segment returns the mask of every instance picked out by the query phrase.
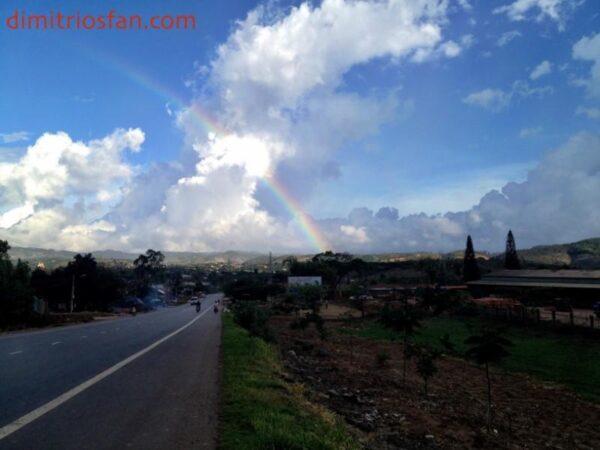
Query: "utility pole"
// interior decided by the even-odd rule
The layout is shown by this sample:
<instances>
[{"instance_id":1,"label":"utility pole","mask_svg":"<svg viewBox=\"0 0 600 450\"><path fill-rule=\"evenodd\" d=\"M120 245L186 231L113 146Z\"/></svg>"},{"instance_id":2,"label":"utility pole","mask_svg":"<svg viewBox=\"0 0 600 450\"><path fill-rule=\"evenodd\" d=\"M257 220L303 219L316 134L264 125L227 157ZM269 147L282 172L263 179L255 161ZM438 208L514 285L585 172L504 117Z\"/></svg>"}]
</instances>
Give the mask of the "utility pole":
<instances>
[{"instance_id":1,"label":"utility pole","mask_svg":"<svg viewBox=\"0 0 600 450\"><path fill-rule=\"evenodd\" d=\"M72 287L71 291L70 308L70 313L73 313L74 306L75 290L75 274L73 274L72 277Z\"/></svg>"},{"instance_id":2,"label":"utility pole","mask_svg":"<svg viewBox=\"0 0 600 450\"><path fill-rule=\"evenodd\" d=\"M268 269L270 274L274 273L273 272L273 267L272 252L269 252L269 264Z\"/></svg>"}]
</instances>

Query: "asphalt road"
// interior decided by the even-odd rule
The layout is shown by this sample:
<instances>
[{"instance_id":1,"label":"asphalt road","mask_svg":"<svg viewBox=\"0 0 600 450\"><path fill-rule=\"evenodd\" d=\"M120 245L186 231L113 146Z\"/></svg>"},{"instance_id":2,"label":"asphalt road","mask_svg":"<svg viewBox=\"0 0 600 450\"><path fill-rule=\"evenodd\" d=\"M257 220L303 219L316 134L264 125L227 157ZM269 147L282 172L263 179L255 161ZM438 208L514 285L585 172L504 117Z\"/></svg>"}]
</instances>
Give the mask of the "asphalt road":
<instances>
[{"instance_id":1,"label":"asphalt road","mask_svg":"<svg viewBox=\"0 0 600 450\"><path fill-rule=\"evenodd\" d=\"M221 327L220 314L212 313L212 305L219 294L215 294L204 300L200 315L192 306L173 307L137 316L41 331L0 336L0 449L172 449L215 448L218 400L219 354Z\"/></svg>"}]
</instances>

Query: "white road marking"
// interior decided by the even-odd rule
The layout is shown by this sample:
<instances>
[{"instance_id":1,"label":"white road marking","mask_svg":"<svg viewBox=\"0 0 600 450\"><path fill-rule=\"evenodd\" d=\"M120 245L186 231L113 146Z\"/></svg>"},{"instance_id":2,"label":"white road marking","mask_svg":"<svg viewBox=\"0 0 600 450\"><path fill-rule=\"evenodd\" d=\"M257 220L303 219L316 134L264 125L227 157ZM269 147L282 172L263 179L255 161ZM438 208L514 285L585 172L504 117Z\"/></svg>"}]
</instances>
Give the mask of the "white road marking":
<instances>
[{"instance_id":1,"label":"white road marking","mask_svg":"<svg viewBox=\"0 0 600 450\"><path fill-rule=\"evenodd\" d=\"M66 392L56 398L32 411L0 429L0 441L30 423L41 417L97 383L143 355L190 326L204 315L208 310L196 317L183 326L145 348L132 355L111 367Z\"/></svg>"},{"instance_id":2,"label":"white road marking","mask_svg":"<svg viewBox=\"0 0 600 450\"><path fill-rule=\"evenodd\" d=\"M54 342L50 345L54 346L63 343L60 341L55 341L57 342Z\"/></svg>"},{"instance_id":3,"label":"white road marking","mask_svg":"<svg viewBox=\"0 0 600 450\"><path fill-rule=\"evenodd\" d=\"M22 353L22 351L20 350L19 351L15 351L8 354L10 355L14 355Z\"/></svg>"},{"instance_id":4,"label":"white road marking","mask_svg":"<svg viewBox=\"0 0 600 450\"><path fill-rule=\"evenodd\" d=\"M87 337L87 335L82 335L81 337L82 339L86 339Z\"/></svg>"}]
</instances>

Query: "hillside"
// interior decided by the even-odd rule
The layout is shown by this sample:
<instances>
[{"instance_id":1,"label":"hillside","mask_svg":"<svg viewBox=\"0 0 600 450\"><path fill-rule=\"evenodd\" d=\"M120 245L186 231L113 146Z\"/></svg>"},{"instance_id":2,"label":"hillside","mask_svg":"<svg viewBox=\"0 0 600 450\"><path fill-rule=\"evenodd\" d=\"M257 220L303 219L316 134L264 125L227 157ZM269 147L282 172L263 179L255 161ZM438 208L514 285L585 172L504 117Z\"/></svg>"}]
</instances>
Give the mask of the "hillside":
<instances>
[{"instance_id":1,"label":"hillside","mask_svg":"<svg viewBox=\"0 0 600 450\"><path fill-rule=\"evenodd\" d=\"M520 257L527 263L531 265L558 266L586 269L600 268L600 238L592 238L573 243L539 246L528 249L518 249ZM170 252L164 252L166 265L173 265L193 266L198 265L221 265L230 264L234 267L241 267L247 269L264 269L268 267L269 261L269 255L265 253L233 251L217 252ZM13 260L21 259L34 266L41 262L49 269L65 265L75 256L76 252L36 248L14 247L8 252ZM430 252L365 254L357 256L368 262L397 262L427 259L454 258L459 259L463 257L463 250L459 250L449 253L436 253ZM108 265L121 264L130 265L139 254L112 250L102 250L93 252L98 262ZM314 255L310 254L288 255L272 255L273 269L279 269L287 258L294 256L301 261L309 259ZM502 254L493 255L486 252L477 252L478 258L500 262L503 256Z\"/></svg>"},{"instance_id":2,"label":"hillside","mask_svg":"<svg viewBox=\"0 0 600 450\"><path fill-rule=\"evenodd\" d=\"M530 249L520 250L519 254L522 259L528 263L556 266L568 266L571 268L590 269L600 267L600 238L592 238L573 243L541 246L537 246Z\"/></svg>"}]
</instances>

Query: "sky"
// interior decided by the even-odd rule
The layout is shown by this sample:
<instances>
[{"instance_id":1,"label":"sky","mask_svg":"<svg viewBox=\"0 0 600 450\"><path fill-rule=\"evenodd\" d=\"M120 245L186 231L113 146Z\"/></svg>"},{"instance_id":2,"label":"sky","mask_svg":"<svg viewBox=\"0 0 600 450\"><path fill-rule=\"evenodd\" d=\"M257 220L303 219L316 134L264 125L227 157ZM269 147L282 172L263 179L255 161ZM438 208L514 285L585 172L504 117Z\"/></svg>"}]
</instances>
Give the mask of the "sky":
<instances>
[{"instance_id":1,"label":"sky","mask_svg":"<svg viewBox=\"0 0 600 450\"><path fill-rule=\"evenodd\" d=\"M285 252L349 251L355 253L411 251L449 251L463 248L467 233L472 235L477 250L500 251L509 228L513 230L519 247L568 242L600 235L600 9L594 0L406 0L296 2L218 1L49 1L5 0L0 6L0 237L13 245L88 251L103 249L199 251L245 250ZM197 27L184 30L58 30L10 29L6 21L15 14L107 14L113 8L119 16L194 15Z\"/></svg>"}]
</instances>

